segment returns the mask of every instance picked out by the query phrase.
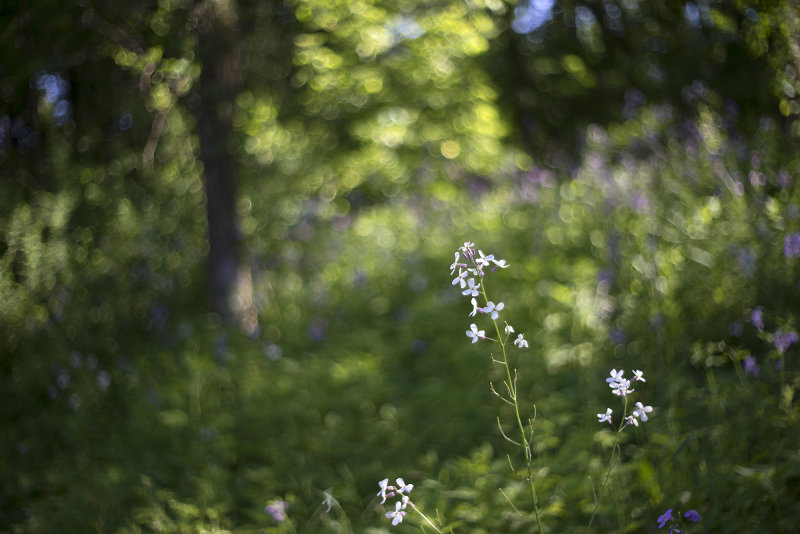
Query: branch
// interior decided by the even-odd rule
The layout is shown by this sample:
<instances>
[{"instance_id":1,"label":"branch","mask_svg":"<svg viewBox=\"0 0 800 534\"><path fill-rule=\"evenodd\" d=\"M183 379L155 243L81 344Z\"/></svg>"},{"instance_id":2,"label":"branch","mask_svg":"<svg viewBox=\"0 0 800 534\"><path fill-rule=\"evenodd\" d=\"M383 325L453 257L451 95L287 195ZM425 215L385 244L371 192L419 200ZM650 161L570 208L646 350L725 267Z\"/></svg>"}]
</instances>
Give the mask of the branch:
<instances>
[{"instance_id":1,"label":"branch","mask_svg":"<svg viewBox=\"0 0 800 534\"><path fill-rule=\"evenodd\" d=\"M85 25L99 34L104 36L116 44L139 54L143 52L143 49L139 42L121 28L112 24L96 14L95 9L89 8L82 15L81 20Z\"/></svg>"},{"instance_id":2,"label":"branch","mask_svg":"<svg viewBox=\"0 0 800 534\"><path fill-rule=\"evenodd\" d=\"M501 425L500 420L498 415L497 420L498 427L501 433L506 440L524 449L524 445L523 445L508 437L504 432Z\"/></svg>"},{"instance_id":3,"label":"branch","mask_svg":"<svg viewBox=\"0 0 800 534\"><path fill-rule=\"evenodd\" d=\"M154 165L154 156L160 137L163 132L166 119L166 111L160 111L154 116L150 133L142 154L143 168L147 170L152 170Z\"/></svg>"}]
</instances>

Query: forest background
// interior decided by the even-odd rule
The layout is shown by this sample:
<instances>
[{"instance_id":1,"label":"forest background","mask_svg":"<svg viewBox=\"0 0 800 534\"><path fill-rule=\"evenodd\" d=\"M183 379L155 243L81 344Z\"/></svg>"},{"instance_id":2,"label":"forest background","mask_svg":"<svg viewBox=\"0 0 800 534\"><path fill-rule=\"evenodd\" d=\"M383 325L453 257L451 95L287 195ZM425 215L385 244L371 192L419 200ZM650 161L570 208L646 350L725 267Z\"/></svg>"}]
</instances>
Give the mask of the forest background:
<instances>
[{"instance_id":1,"label":"forest background","mask_svg":"<svg viewBox=\"0 0 800 534\"><path fill-rule=\"evenodd\" d=\"M448 271L455 250L467 240L510 264L492 275L491 290L505 305L502 318L524 333L530 348L512 352L526 411L536 407L532 444L534 475L546 532L585 532L614 439L613 429L596 421L613 399L604 380L610 369L643 369L651 420L622 436L619 459L591 532L654 532L665 509L699 511L698 532L796 532L800 526L800 434L797 429L800 209L800 12L791 0L427 0L130 0L5 2L0 11L0 380L4 398L0 410L0 532L411 532L421 526L412 519L391 527L376 496L379 479L401 477L415 484L415 502L456 532L534 532L536 522L517 467L525 461L497 428L511 414L488 385L502 381L485 342L469 343L469 306Z\"/></svg>"}]
</instances>

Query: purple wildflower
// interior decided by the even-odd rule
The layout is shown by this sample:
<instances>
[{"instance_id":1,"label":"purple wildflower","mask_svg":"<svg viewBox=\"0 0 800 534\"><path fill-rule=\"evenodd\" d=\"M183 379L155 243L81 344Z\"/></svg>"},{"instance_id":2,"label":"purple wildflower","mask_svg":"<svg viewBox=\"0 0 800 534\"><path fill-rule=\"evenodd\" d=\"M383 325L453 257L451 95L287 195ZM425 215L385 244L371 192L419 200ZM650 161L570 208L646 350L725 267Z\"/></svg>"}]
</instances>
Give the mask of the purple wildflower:
<instances>
[{"instance_id":1,"label":"purple wildflower","mask_svg":"<svg viewBox=\"0 0 800 534\"><path fill-rule=\"evenodd\" d=\"M795 232L786 235L784 245L784 254L786 258L800 257L800 233Z\"/></svg>"},{"instance_id":2,"label":"purple wildflower","mask_svg":"<svg viewBox=\"0 0 800 534\"><path fill-rule=\"evenodd\" d=\"M783 355L788 348L788 347L797 342L799 338L797 333L793 331L784 332L780 329L775 332L774 337L774 344L779 354Z\"/></svg>"},{"instance_id":3,"label":"purple wildflower","mask_svg":"<svg viewBox=\"0 0 800 534\"><path fill-rule=\"evenodd\" d=\"M280 523L287 519L286 511L288 507L288 503L282 500L274 500L267 504L265 511L270 514L275 521Z\"/></svg>"},{"instance_id":4,"label":"purple wildflower","mask_svg":"<svg viewBox=\"0 0 800 534\"><path fill-rule=\"evenodd\" d=\"M788 187L792 184L792 180L791 176L787 170L781 170L778 174L778 179L777 177L778 184L782 189L786 189Z\"/></svg>"},{"instance_id":5,"label":"purple wildflower","mask_svg":"<svg viewBox=\"0 0 800 534\"><path fill-rule=\"evenodd\" d=\"M659 524L658 529L663 528L666 524L666 523L670 521L674 521L674 517L672 515L672 509L668 509L665 513L660 516L657 520Z\"/></svg>"},{"instance_id":6,"label":"purple wildflower","mask_svg":"<svg viewBox=\"0 0 800 534\"><path fill-rule=\"evenodd\" d=\"M759 306L752 311L751 316L751 321L756 328L757 328L759 332L763 331L764 326L763 323L763 308Z\"/></svg>"},{"instance_id":7,"label":"purple wildflower","mask_svg":"<svg viewBox=\"0 0 800 534\"><path fill-rule=\"evenodd\" d=\"M692 509L692 510L687 511L684 515L685 518L692 522L698 522L702 519L700 515L697 511Z\"/></svg>"},{"instance_id":8,"label":"purple wildflower","mask_svg":"<svg viewBox=\"0 0 800 534\"><path fill-rule=\"evenodd\" d=\"M625 339L625 331L619 328L615 328L610 331L609 336L612 343L616 345L624 343Z\"/></svg>"},{"instance_id":9,"label":"purple wildflower","mask_svg":"<svg viewBox=\"0 0 800 534\"><path fill-rule=\"evenodd\" d=\"M754 356L748 354L744 360L744 370L746 375L753 377L759 377L760 368Z\"/></svg>"}]
</instances>

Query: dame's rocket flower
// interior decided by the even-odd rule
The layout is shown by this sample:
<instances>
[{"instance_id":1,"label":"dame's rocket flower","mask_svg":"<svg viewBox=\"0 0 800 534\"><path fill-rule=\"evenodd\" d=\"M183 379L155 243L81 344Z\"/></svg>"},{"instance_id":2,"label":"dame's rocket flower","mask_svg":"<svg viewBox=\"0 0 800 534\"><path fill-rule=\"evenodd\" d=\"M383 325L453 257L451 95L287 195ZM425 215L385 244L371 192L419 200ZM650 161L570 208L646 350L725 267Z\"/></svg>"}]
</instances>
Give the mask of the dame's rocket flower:
<instances>
[{"instance_id":1,"label":"dame's rocket flower","mask_svg":"<svg viewBox=\"0 0 800 534\"><path fill-rule=\"evenodd\" d=\"M474 261L480 270L483 267L487 266L494 261L494 255L492 254L485 256L482 250L478 250L479 256L481 256Z\"/></svg>"},{"instance_id":2,"label":"dame's rocket flower","mask_svg":"<svg viewBox=\"0 0 800 534\"><path fill-rule=\"evenodd\" d=\"M608 407L605 414L601 413L596 414L600 423L604 422L608 422L608 423L613 425L612 418L611 419L612 409Z\"/></svg>"},{"instance_id":3,"label":"dame's rocket flower","mask_svg":"<svg viewBox=\"0 0 800 534\"><path fill-rule=\"evenodd\" d=\"M478 289L480 288L480 283L476 284L474 278L469 278L467 281L467 288L462 291L462 295L476 297L479 295Z\"/></svg>"},{"instance_id":4,"label":"dame's rocket flower","mask_svg":"<svg viewBox=\"0 0 800 534\"><path fill-rule=\"evenodd\" d=\"M626 397L628 393L635 391L634 389L630 388L630 381L623 379L617 382L612 382L608 385L613 388L612 393L617 396Z\"/></svg>"},{"instance_id":5,"label":"dame's rocket flower","mask_svg":"<svg viewBox=\"0 0 800 534\"><path fill-rule=\"evenodd\" d=\"M499 316L498 312L502 310L504 306L504 302L501 302L496 305L491 301L488 301L486 307L482 309L483 313L491 314L491 319L496 320Z\"/></svg>"},{"instance_id":6,"label":"dame's rocket flower","mask_svg":"<svg viewBox=\"0 0 800 534\"><path fill-rule=\"evenodd\" d=\"M635 416L639 418L643 422L647 422L648 418L646 414L652 412L653 410L652 406L644 406L642 402L635 402L636 409L631 413Z\"/></svg>"},{"instance_id":7,"label":"dame's rocket flower","mask_svg":"<svg viewBox=\"0 0 800 534\"><path fill-rule=\"evenodd\" d=\"M463 269L459 269L459 274L452 281L452 285L459 284L462 290L466 287L466 281L465 279L469 272Z\"/></svg>"},{"instance_id":8,"label":"dame's rocket flower","mask_svg":"<svg viewBox=\"0 0 800 534\"><path fill-rule=\"evenodd\" d=\"M388 485L388 478L379 481L380 492L376 495L382 497L381 504L385 503L387 496L394 495L391 492L387 495L387 490L391 489Z\"/></svg>"},{"instance_id":9,"label":"dame's rocket flower","mask_svg":"<svg viewBox=\"0 0 800 534\"><path fill-rule=\"evenodd\" d=\"M495 264L495 268L508 268L509 266L504 259L494 260L493 258L492 262Z\"/></svg>"},{"instance_id":10,"label":"dame's rocket flower","mask_svg":"<svg viewBox=\"0 0 800 534\"><path fill-rule=\"evenodd\" d=\"M395 511L386 513L386 517L392 519L392 525L397 525L403 521L403 516L407 513L402 509L403 505L400 500L395 503Z\"/></svg>"},{"instance_id":11,"label":"dame's rocket flower","mask_svg":"<svg viewBox=\"0 0 800 534\"><path fill-rule=\"evenodd\" d=\"M460 253L458 252L453 253L455 254L454 262L450 267L450 275L454 274L455 270L461 265L459 262Z\"/></svg>"},{"instance_id":12,"label":"dame's rocket flower","mask_svg":"<svg viewBox=\"0 0 800 534\"><path fill-rule=\"evenodd\" d=\"M615 383L619 381L623 380L624 370L617 371L615 368L610 371L610 377L606 378L606 382L609 384Z\"/></svg>"},{"instance_id":13,"label":"dame's rocket flower","mask_svg":"<svg viewBox=\"0 0 800 534\"><path fill-rule=\"evenodd\" d=\"M477 326L474 323L470 325L470 330L466 331L466 335L472 339L472 343L476 343L480 339L485 338L485 330L478 330Z\"/></svg>"},{"instance_id":14,"label":"dame's rocket flower","mask_svg":"<svg viewBox=\"0 0 800 534\"><path fill-rule=\"evenodd\" d=\"M413 484L406 485L403 478L396 478L397 489L398 493L403 493L410 494L414 486Z\"/></svg>"}]
</instances>

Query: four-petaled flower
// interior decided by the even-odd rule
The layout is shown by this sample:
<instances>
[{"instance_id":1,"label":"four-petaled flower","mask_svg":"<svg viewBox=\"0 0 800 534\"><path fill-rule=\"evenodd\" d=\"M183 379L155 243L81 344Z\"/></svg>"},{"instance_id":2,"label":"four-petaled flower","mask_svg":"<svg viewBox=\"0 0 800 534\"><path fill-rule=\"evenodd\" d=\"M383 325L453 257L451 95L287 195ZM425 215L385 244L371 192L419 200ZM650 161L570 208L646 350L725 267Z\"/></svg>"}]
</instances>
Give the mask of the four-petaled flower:
<instances>
[{"instance_id":1,"label":"four-petaled flower","mask_svg":"<svg viewBox=\"0 0 800 534\"><path fill-rule=\"evenodd\" d=\"M607 408L606 412L605 414L601 413L597 414L600 423L605 422L607 421L609 424L613 424L611 416L612 412L612 408Z\"/></svg>"},{"instance_id":2,"label":"four-petaled flower","mask_svg":"<svg viewBox=\"0 0 800 534\"><path fill-rule=\"evenodd\" d=\"M514 330L512 326L508 324L506 324L504 330L505 333L508 334L514 333Z\"/></svg>"},{"instance_id":3,"label":"four-petaled flower","mask_svg":"<svg viewBox=\"0 0 800 534\"><path fill-rule=\"evenodd\" d=\"M467 288L462 291L462 295L476 297L479 295L478 289L480 288L480 284L475 285L475 281L472 277L467 280Z\"/></svg>"},{"instance_id":4,"label":"four-petaled flower","mask_svg":"<svg viewBox=\"0 0 800 534\"><path fill-rule=\"evenodd\" d=\"M625 425L629 425L631 424L638 427L639 423L637 419L634 415L630 415L625 418Z\"/></svg>"},{"instance_id":5,"label":"four-petaled flower","mask_svg":"<svg viewBox=\"0 0 800 534\"><path fill-rule=\"evenodd\" d=\"M488 266L492 262L494 262L494 255L492 254L485 256L481 250L478 251L480 257L475 260L475 262L479 269L485 266Z\"/></svg>"},{"instance_id":6,"label":"four-petaled flower","mask_svg":"<svg viewBox=\"0 0 800 534\"><path fill-rule=\"evenodd\" d=\"M645 406L640 402L635 402L636 409L632 412L634 416L638 417L643 422L647 422L648 418L646 414L652 412L653 408L650 406Z\"/></svg>"},{"instance_id":7,"label":"four-petaled flower","mask_svg":"<svg viewBox=\"0 0 800 534\"><path fill-rule=\"evenodd\" d=\"M392 519L392 525L397 525L403 521L403 517L406 513L404 509L404 504L399 501L395 502L395 511L386 512L386 517Z\"/></svg>"},{"instance_id":8,"label":"four-petaled flower","mask_svg":"<svg viewBox=\"0 0 800 534\"><path fill-rule=\"evenodd\" d=\"M450 274L454 274L456 268L460 266L459 260L460 254L459 252L455 252L455 255L454 262L450 267Z\"/></svg>"},{"instance_id":9,"label":"four-petaled flower","mask_svg":"<svg viewBox=\"0 0 800 534\"><path fill-rule=\"evenodd\" d=\"M697 511L692 509L692 510L687 511L684 515L684 517L690 521L694 522L698 522L702 519L700 515Z\"/></svg>"},{"instance_id":10,"label":"four-petaled flower","mask_svg":"<svg viewBox=\"0 0 800 534\"><path fill-rule=\"evenodd\" d=\"M523 334L519 334L517 338L514 340L514 344L521 348L525 347L526 348L529 346L527 340L524 339Z\"/></svg>"},{"instance_id":11,"label":"four-petaled flower","mask_svg":"<svg viewBox=\"0 0 800 534\"><path fill-rule=\"evenodd\" d=\"M612 393L619 396L624 397L629 393L636 391L630 387L630 381L628 380L622 379L617 382L612 382L608 385L613 388Z\"/></svg>"},{"instance_id":12,"label":"four-petaled flower","mask_svg":"<svg viewBox=\"0 0 800 534\"><path fill-rule=\"evenodd\" d=\"M482 309L483 313L491 314L491 319L496 320L499 316L498 312L502 310L504 306L504 302L501 302L496 305L491 301L488 301L486 307Z\"/></svg>"},{"instance_id":13,"label":"four-petaled flower","mask_svg":"<svg viewBox=\"0 0 800 534\"><path fill-rule=\"evenodd\" d=\"M669 509L656 520L659 524L658 529L663 528L667 522L672 521L674 521L674 517L672 515L672 509Z\"/></svg>"},{"instance_id":14,"label":"four-petaled flower","mask_svg":"<svg viewBox=\"0 0 800 534\"><path fill-rule=\"evenodd\" d=\"M453 285L460 284L461 289L465 288L466 286L466 282L465 278L469 273L469 272L465 270L459 269L459 273L457 277L453 279L452 284Z\"/></svg>"},{"instance_id":15,"label":"four-petaled flower","mask_svg":"<svg viewBox=\"0 0 800 534\"><path fill-rule=\"evenodd\" d=\"M616 369L612 369L610 372L611 377L605 379L608 384L610 384L623 380L624 370L617 371Z\"/></svg>"},{"instance_id":16,"label":"four-petaled flower","mask_svg":"<svg viewBox=\"0 0 800 534\"><path fill-rule=\"evenodd\" d=\"M386 493L390 488L388 485L388 478L379 481L380 492L376 495L382 497L381 504L383 504L386 500L387 496L392 496L394 492Z\"/></svg>"},{"instance_id":17,"label":"four-petaled flower","mask_svg":"<svg viewBox=\"0 0 800 534\"><path fill-rule=\"evenodd\" d=\"M478 330L477 326L474 323L470 325L470 330L466 331L466 335L472 339L472 343L476 343L480 339L485 338L485 331L481 330Z\"/></svg>"},{"instance_id":18,"label":"four-petaled flower","mask_svg":"<svg viewBox=\"0 0 800 534\"><path fill-rule=\"evenodd\" d=\"M413 484L408 484L407 486L404 482L403 478L397 478L396 480L397 486L397 490L399 493L403 493L410 494L413 488Z\"/></svg>"},{"instance_id":19,"label":"four-petaled flower","mask_svg":"<svg viewBox=\"0 0 800 534\"><path fill-rule=\"evenodd\" d=\"M493 259L492 261L495 265L497 267L501 268L505 268L509 267L509 266L504 259L496 260Z\"/></svg>"},{"instance_id":20,"label":"four-petaled flower","mask_svg":"<svg viewBox=\"0 0 800 534\"><path fill-rule=\"evenodd\" d=\"M643 377L643 372L639 370L635 370L633 371L634 375L633 381L637 381L646 382L646 381Z\"/></svg>"}]
</instances>

